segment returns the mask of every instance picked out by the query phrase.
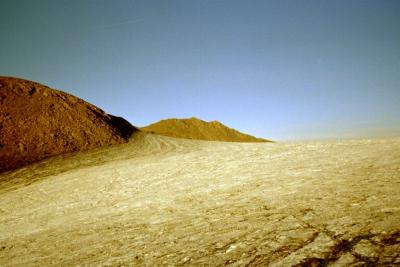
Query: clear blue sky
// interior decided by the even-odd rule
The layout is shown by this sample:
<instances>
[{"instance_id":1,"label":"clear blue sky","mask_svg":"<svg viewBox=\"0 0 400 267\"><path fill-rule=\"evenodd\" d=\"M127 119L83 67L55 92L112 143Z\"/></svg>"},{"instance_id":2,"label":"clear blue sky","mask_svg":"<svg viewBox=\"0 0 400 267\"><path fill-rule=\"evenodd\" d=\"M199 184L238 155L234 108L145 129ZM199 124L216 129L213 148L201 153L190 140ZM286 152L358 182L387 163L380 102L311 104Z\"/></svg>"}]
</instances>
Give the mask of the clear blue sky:
<instances>
[{"instance_id":1,"label":"clear blue sky","mask_svg":"<svg viewBox=\"0 0 400 267\"><path fill-rule=\"evenodd\" d=\"M134 125L141 126L169 117L198 117L205 120L218 120L234 128L259 136L279 140L387 136L400 135L400 1L375 0L314 1L190 0L139 1L77 0L0 0L0 75L20 77L36 81L73 94L98 106L109 113L127 118Z\"/></svg>"}]
</instances>

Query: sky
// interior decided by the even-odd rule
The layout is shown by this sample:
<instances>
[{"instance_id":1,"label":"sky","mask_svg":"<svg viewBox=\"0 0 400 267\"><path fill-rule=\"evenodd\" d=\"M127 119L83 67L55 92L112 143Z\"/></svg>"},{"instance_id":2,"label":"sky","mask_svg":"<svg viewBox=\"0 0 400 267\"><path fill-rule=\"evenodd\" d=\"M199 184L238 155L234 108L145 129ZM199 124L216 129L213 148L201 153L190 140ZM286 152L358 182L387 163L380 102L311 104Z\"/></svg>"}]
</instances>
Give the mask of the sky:
<instances>
[{"instance_id":1,"label":"sky","mask_svg":"<svg viewBox=\"0 0 400 267\"><path fill-rule=\"evenodd\" d=\"M205 120L217 120L241 131L261 137L277 140L302 140L400 136L400 1L376 0L313 1L195 0L113 0L0 0L0 75L18 77L32 80L75 95L101 108L111 114L123 117L136 126L143 126L161 119L195 117Z\"/></svg>"}]
</instances>

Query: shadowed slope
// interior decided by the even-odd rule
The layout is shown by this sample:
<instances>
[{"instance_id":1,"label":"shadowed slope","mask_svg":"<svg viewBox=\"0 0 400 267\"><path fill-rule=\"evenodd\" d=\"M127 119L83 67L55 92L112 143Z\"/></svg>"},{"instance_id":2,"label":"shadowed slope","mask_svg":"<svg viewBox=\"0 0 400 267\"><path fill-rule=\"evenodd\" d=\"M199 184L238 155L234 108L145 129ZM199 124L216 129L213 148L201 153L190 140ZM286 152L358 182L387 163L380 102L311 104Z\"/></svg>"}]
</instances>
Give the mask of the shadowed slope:
<instances>
[{"instance_id":1,"label":"shadowed slope","mask_svg":"<svg viewBox=\"0 0 400 267\"><path fill-rule=\"evenodd\" d=\"M31 81L8 77L0 77L0 172L13 169L56 155L76 151L86 150L98 147L126 142L128 137L137 129L122 118L111 116L100 109L78 98L68 94Z\"/></svg>"},{"instance_id":2,"label":"shadowed slope","mask_svg":"<svg viewBox=\"0 0 400 267\"><path fill-rule=\"evenodd\" d=\"M234 129L228 127L217 121L207 122L193 117L188 119L170 119L162 120L153 124L141 128L142 131L167 136L180 138L204 140L234 142L271 142L271 141L242 133Z\"/></svg>"}]
</instances>

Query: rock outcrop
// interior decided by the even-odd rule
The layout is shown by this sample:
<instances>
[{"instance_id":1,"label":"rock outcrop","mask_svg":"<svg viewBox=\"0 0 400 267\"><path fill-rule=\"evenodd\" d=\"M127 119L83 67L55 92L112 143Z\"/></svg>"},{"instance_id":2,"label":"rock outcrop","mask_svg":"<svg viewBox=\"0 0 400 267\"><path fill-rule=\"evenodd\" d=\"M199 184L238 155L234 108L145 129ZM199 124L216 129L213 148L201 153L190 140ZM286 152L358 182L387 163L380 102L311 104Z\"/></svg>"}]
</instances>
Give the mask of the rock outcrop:
<instances>
[{"instance_id":1,"label":"rock outcrop","mask_svg":"<svg viewBox=\"0 0 400 267\"><path fill-rule=\"evenodd\" d=\"M189 139L193 139L215 141L238 142L272 142L269 140L259 138L246 134L240 132L234 129L228 127L217 121L207 122L194 117L187 119L170 119L162 120L153 124L141 128L142 131L162 135L173 137Z\"/></svg>"},{"instance_id":2,"label":"rock outcrop","mask_svg":"<svg viewBox=\"0 0 400 267\"><path fill-rule=\"evenodd\" d=\"M98 108L74 96L48 87L35 82L9 77L0 77L0 172L12 170L31 163L36 162L48 157L70 152L86 150L99 147L126 142L130 135L137 129L124 119L110 115Z\"/></svg>"}]
</instances>

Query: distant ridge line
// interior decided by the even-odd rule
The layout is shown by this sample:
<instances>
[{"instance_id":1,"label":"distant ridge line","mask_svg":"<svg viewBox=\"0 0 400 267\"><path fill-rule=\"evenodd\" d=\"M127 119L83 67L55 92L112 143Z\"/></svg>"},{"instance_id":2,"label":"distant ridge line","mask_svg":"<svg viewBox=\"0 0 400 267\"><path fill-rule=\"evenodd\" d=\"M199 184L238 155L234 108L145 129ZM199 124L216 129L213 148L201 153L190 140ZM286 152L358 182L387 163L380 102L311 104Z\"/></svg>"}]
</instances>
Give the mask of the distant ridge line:
<instances>
[{"instance_id":1,"label":"distant ridge line","mask_svg":"<svg viewBox=\"0 0 400 267\"><path fill-rule=\"evenodd\" d=\"M195 117L185 118L181 119L175 118L165 119L141 128L140 130L149 133L179 138L214 141L235 142L273 142L273 141L261 138L258 138L251 135L240 132L221 123L221 122L214 120L208 122Z\"/></svg>"}]
</instances>

